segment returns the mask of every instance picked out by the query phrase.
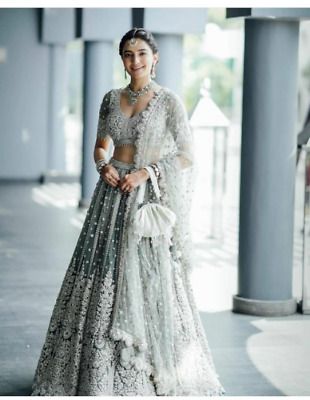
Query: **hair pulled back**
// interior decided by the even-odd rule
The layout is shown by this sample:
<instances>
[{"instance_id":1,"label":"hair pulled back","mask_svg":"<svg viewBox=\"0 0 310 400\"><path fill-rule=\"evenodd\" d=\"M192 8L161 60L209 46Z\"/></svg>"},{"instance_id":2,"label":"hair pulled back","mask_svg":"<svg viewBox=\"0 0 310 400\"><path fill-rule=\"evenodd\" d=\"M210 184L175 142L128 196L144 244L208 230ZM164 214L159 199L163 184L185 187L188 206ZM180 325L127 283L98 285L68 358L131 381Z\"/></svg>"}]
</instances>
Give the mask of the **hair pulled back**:
<instances>
[{"instance_id":1,"label":"hair pulled back","mask_svg":"<svg viewBox=\"0 0 310 400\"><path fill-rule=\"evenodd\" d=\"M134 28L128 31L122 38L119 45L119 55L122 56L123 54L123 49L126 41L132 39L134 36L134 38L138 38L144 40L150 47L153 53L154 54L158 53L158 46L151 32L144 29L145 28L140 28L134 27Z\"/></svg>"}]
</instances>

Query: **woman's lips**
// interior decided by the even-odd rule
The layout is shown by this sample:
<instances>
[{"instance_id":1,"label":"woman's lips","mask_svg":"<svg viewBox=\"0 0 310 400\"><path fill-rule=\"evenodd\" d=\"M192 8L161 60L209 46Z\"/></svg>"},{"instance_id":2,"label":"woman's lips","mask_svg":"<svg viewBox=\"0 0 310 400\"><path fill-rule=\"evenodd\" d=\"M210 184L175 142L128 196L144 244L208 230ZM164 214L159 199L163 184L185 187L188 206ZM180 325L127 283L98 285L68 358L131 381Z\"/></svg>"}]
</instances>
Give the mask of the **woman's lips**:
<instances>
[{"instance_id":1,"label":"woman's lips","mask_svg":"<svg viewBox=\"0 0 310 400\"><path fill-rule=\"evenodd\" d=\"M137 68L132 68L133 71L136 71L144 68L144 66Z\"/></svg>"}]
</instances>

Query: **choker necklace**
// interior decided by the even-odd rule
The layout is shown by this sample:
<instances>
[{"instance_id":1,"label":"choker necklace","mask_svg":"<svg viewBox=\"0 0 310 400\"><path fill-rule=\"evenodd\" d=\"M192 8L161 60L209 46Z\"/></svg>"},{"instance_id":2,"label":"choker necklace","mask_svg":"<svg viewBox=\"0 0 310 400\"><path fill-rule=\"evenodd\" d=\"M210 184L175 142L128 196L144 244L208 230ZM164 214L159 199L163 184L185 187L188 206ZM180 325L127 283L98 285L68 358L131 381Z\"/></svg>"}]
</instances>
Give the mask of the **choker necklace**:
<instances>
[{"instance_id":1,"label":"choker necklace","mask_svg":"<svg viewBox=\"0 0 310 400\"><path fill-rule=\"evenodd\" d=\"M125 88L125 89L128 94L129 104L134 104L137 102L138 98L146 94L153 86L153 82L151 80L147 85L140 89L136 91L133 91L130 86L130 84L128 84Z\"/></svg>"}]
</instances>

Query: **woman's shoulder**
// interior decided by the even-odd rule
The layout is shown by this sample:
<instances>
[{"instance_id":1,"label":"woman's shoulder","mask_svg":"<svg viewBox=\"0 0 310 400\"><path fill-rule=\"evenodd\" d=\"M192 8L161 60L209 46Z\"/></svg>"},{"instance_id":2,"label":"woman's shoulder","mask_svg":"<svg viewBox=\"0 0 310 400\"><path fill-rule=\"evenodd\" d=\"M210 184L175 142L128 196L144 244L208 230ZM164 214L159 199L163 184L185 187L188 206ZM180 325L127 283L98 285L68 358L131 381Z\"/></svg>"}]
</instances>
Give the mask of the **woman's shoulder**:
<instances>
[{"instance_id":1,"label":"woman's shoulder","mask_svg":"<svg viewBox=\"0 0 310 400\"><path fill-rule=\"evenodd\" d=\"M180 111L185 112L185 105L183 100L180 95L173 90L167 87L163 87L164 95L165 93L164 99L165 97L166 106L170 113L171 112Z\"/></svg>"},{"instance_id":2,"label":"woman's shoulder","mask_svg":"<svg viewBox=\"0 0 310 400\"><path fill-rule=\"evenodd\" d=\"M165 96L167 98L172 98L178 95L171 89L169 87L160 85L156 82L155 85L155 90L157 93L162 92Z\"/></svg>"},{"instance_id":3,"label":"woman's shoulder","mask_svg":"<svg viewBox=\"0 0 310 400\"><path fill-rule=\"evenodd\" d=\"M182 105L183 103L182 99L181 98L176 92L169 88L170 87L159 85L156 81L154 89L157 94L161 93L162 94L161 98L165 100L167 103L173 107L177 105ZM108 103L110 103L111 99L112 98L116 96L125 89L125 86L120 86L122 87L113 88L106 92L103 97L103 102Z\"/></svg>"},{"instance_id":4,"label":"woman's shoulder","mask_svg":"<svg viewBox=\"0 0 310 400\"><path fill-rule=\"evenodd\" d=\"M103 94L102 103L102 107L106 107L107 109L111 108L109 107L114 104L114 100L119 89L115 88L113 88Z\"/></svg>"},{"instance_id":5,"label":"woman's shoulder","mask_svg":"<svg viewBox=\"0 0 310 400\"><path fill-rule=\"evenodd\" d=\"M103 104L108 105L110 102L110 100L113 89L112 89L108 91L103 94L102 103Z\"/></svg>"},{"instance_id":6,"label":"woman's shoulder","mask_svg":"<svg viewBox=\"0 0 310 400\"><path fill-rule=\"evenodd\" d=\"M179 104L183 104L183 100L182 100L181 96L171 89L167 87L163 86L162 85L162 89L165 95L165 97L171 105Z\"/></svg>"},{"instance_id":7,"label":"woman's shoulder","mask_svg":"<svg viewBox=\"0 0 310 400\"><path fill-rule=\"evenodd\" d=\"M157 93L162 92L167 96L165 97L176 99L180 99L180 96L171 89L165 86L160 85L156 82L154 82L154 86L153 88ZM115 88L110 89L108 92L106 92L104 96L111 96L111 94L116 94L120 92L125 90L127 85L123 86L122 86Z\"/></svg>"},{"instance_id":8,"label":"woman's shoulder","mask_svg":"<svg viewBox=\"0 0 310 400\"><path fill-rule=\"evenodd\" d=\"M121 91L124 88L113 88L109 90L110 91L105 92L103 96L103 100L107 100L106 101L110 100L111 97Z\"/></svg>"}]
</instances>

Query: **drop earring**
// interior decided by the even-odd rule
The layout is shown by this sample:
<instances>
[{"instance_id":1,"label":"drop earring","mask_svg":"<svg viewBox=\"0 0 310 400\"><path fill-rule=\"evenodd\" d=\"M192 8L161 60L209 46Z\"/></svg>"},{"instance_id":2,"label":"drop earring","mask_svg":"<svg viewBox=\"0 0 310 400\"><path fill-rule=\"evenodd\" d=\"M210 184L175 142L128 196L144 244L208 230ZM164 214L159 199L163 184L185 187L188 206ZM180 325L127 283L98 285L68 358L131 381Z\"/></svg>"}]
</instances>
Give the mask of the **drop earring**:
<instances>
[{"instance_id":1,"label":"drop earring","mask_svg":"<svg viewBox=\"0 0 310 400\"><path fill-rule=\"evenodd\" d=\"M156 76L155 71L155 67L154 69L155 65L156 64L152 64L151 73L151 78L155 78Z\"/></svg>"},{"instance_id":2,"label":"drop earring","mask_svg":"<svg viewBox=\"0 0 310 400\"><path fill-rule=\"evenodd\" d=\"M127 78L126 69L124 69L124 74L126 80Z\"/></svg>"}]
</instances>

